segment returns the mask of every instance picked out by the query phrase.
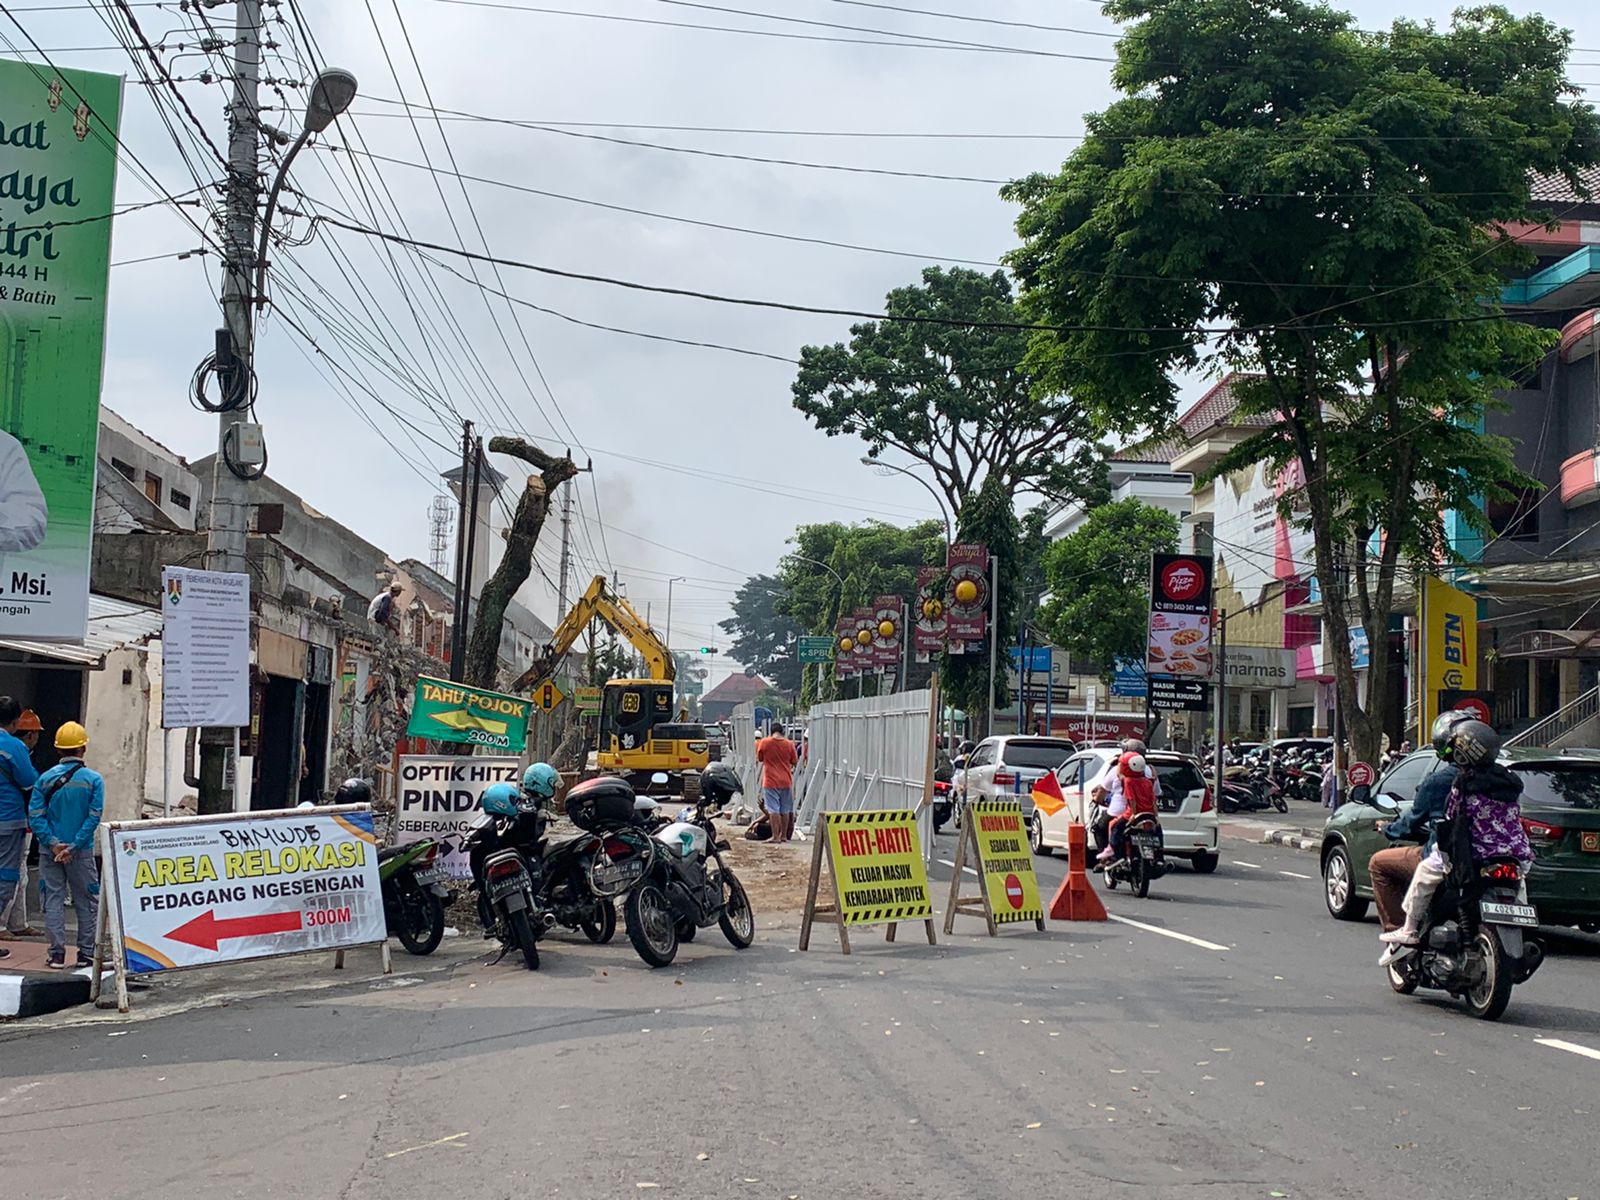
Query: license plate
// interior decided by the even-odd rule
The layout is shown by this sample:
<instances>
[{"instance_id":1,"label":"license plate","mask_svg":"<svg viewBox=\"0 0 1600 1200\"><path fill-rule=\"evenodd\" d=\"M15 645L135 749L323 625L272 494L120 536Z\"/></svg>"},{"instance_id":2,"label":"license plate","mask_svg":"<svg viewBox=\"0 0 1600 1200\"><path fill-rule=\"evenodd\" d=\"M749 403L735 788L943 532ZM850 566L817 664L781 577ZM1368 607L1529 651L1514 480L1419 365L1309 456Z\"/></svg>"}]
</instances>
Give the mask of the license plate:
<instances>
[{"instance_id":1,"label":"license plate","mask_svg":"<svg viewBox=\"0 0 1600 1200\"><path fill-rule=\"evenodd\" d=\"M414 877L415 882L420 886L426 887L432 884L446 881L451 877L447 868L442 865L437 865L415 872Z\"/></svg>"},{"instance_id":2,"label":"license plate","mask_svg":"<svg viewBox=\"0 0 1600 1200\"><path fill-rule=\"evenodd\" d=\"M1592 853L1600 853L1600 831L1582 831L1580 843L1582 851Z\"/></svg>"},{"instance_id":3,"label":"license plate","mask_svg":"<svg viewBox=\"0 0 1600 1200\"><path fill-rule=\"evenodd\" d=\"M608 890L630 884L642 876L645 867L642 859L635 858L594 868L593 879L595 884Z\"/></svg>"},{"instance_id":4,"label":"license plate","mask_svg":"<svg viewBox=\"0 0 1600 1200\"><path fill-rule=\"evenodd\" d=\"M1480 905L1481 916L1486 922L1500 924L1535 927L1539 924L1536 909L1530 905L1484 901Z\"/></svg>"},{"instance_id":5,"label":"license plate","mask_svg":"<svg viewBox=\"0 0 1600 1200\"><path fill-rule=\"evenodd\" d=\"M513 892L520 891L526 876L519 874L515 874L501 877L490 881L488 888L488 895L491 900L497 899Z\"/></svg>"}]
</instances>

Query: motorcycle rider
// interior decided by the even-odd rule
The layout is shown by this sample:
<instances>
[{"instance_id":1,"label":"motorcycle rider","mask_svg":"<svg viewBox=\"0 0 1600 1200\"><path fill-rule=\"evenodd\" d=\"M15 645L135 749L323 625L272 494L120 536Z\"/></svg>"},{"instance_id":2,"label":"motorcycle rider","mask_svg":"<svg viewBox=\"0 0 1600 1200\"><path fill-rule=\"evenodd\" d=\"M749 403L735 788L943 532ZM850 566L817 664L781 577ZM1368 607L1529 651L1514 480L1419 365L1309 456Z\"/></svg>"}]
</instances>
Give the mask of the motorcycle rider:
<instances>
[{"instance_id":1,"label":"motorcycle rider","mask_svg":"<svg viewBox=\"0 0 1600 1200\"><path fill-rule=\"evenodd\" d=\"M1091 803L1102 806L1102 815L1094 824L1095 843L1103 848L1108 847L1108 828L1111 820L1125 815L1126 810L1120 766L1122 755L1131 753L1143 756L1147 752L1144 740L1129 736L1121 742L1119 755L1112 756L1088 787ZM1146 764L1145 773L1147 778L1154 781L1156 777L1154 771Z\"/></svg>"},{"instance_id":2,"label":"motorcycle rider","mask_svg":"<svg viewBox=\"0 0 1600 1200\"><path fill-rule=\"evenodd\" d=\"M1125 825L1138 815L1156 812L1154 776L1141 753L1129 751L1122 754L1118 760L1118 779L1124 804L1123 814L1113 817L1109 826L1109 844L1101 851L1097 861L1103 864L1111 861L1122 854Z\"/></svg>"},{"instance_id":3,"label":"motorcycle rider","mask_svg":"<svg viewBox=\"0 0 1600 1200\"><path fill-rule=\"evenodd\" d=\"M1443 816L1458 770L1454 761L1453 731L1471 717L1461 710L1449 710L1439 715L1430 729L1430 737L1440 764L1422 781L1409 812L1389 821L1380 822L1378 827L1394 844L1426 832L1426 845L1396 845L1374 853L1369 862L1369 872L1383 932L1399 929L1405 919L1402 899L1424 857L1435 849L1435 824Z\"/></svg>"},{"instance_id":4,"label":"motorcycle rider","mask_svg":"<svg viewBox=\"0 0 1600 1200\"><path fill-rule=\"evenodd\" d=\"M1450 733L1451 756L1459 768L1444 811L1445 839L1436 839L1433 849L1416 870L1404 901L1407 920L1401 928L1379 935L1391 948L1380 965L1385 965L1409 946L1416 944L1435 891L1458 859L1464 865L1498 857L1516 857L1525 869L1535 857L1520 819L1521 780L1496 761L1503 742L1497 733L1484 722L1469 718L1454 725Z\"/></svg>"}]
</instances>

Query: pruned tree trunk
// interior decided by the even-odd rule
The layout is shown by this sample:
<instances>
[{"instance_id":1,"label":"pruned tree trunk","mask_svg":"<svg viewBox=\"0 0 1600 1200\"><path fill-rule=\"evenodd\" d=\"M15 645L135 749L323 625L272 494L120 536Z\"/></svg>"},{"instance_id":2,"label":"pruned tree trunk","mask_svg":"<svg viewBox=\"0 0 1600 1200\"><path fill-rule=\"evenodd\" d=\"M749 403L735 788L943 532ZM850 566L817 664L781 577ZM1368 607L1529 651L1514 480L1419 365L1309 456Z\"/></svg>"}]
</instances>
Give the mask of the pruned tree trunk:
<instances>
[{"instance_id":1,"label":"pruned tree trunk","mask_svg":"<svg viewBox=\"0 0 1600 1200\"><path fill-rule=\"evenodd\" d=\"M518 458L535 467L540 473L529 477L505 536L505 552L495 572L485 584L474 615L464 663L463 679L469 686L491 689L498 684L498 654L506 607L531 574L534 550L557 487L579 473L571 458L555 458L523 439L514 437L494 437L489 444L489 451Z\"/></svg>"}]
</instances>

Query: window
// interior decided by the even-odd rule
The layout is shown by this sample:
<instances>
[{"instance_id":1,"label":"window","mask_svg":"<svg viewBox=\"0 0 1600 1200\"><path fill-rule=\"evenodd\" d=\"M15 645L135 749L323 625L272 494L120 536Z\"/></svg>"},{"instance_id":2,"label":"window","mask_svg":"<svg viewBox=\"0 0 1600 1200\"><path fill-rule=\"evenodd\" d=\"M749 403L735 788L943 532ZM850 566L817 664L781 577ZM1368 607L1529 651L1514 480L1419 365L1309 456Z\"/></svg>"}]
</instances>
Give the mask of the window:
<instances>
[{"instance_id":1,"label":"window","mask_svg":"<svg viewBox=\"0 0 1600 1200\"><path fill-rule=\"evenodd\" d=\"M1084 778L1085 759L1078 757L1070 760L1062 764L1056 771L1057 778L1064 791L1077 788L1082 785Z\"/></svg>"},{"instance_id":2,"label":"window","mask_svg":"<svg viewBox=\"0 0 1600 1200\"><path fill-rule=\"evenodd\" d=\"M124 462L113 457L111 461L112 466L120 473L130 481L134 480L136 476L136 469L130 464Z\"/></svg>"},{"instance_id":3,"label":"window","mask_svg":"<svg viewBox=\"0 0 1600 1200\"><path fill-rule=\"evenodd\" d=\"M1003 760L1006 765L1039 769L1053 770L1074 753L1075 747L1069 742L1050 740L1013 740L1006 743L1003 750Z\"/></svg>"},{"instance_id":4,"label":"window","mask_svg":"<svg viewBox=\"0 0 1600 1200\"><path fill-rule=\"evenodd\" d=\"M1520 801L1522 808L1575 808L1591 810L1600 809L1600 770L1593 767L1576 767L1563 764L1559 766L1535 763L1524 766L1512 765L1524 788Z\"/></svg>"},{"instance_id":5,"label":"window","mask_svg":"<svg viewBox=\"0 0 1600 1200\"><path fill-rule=\"evenodd\" d=\"M157 476L147 472L144 477L143 491L146 496L153 504L160 505L162 500L162 480Z\"/></svg>"},{"instance_id":6,"label":"window","mask_svg":"<svg viewBox=\"0 0 1600 1200\"><path fill-rule=\"evenodd\" d=\"M192 506L192 498L186 493L173 489L169 491L169 499L171 504L176 507L186 510L190 510Z\"/></svg>"},{"instance_id":7,"label":"window","mask_svg":"<svg viewBox=\"0 0 1600 1200\"><path fill-rule=\"evenodd\" d=\"M1524 489L1508 500L1490 499L1485 506L1485 514L1495 535L1503 540L1520 541L1537 541L1539 537L1539 520L1538 505L1544 494L1543 489Z\"/></svg>"},{"instance_id":8,"label":"window","mask_svg":"<svg viewBox=\"0 0 1600 1200\"><path fill-rule=\"evenodd\" d=\"M1376 792L1393 797L1396 801L1409 802L1415 799L1416 791L1422 781L1437 764L1437 757L1431 752L1413 753L1390 770L1379 782Z\"/></svg>"},{"instance_id":9,"label":"window","mask_svg":"<svg viewBox=\"0 0 1600 1200\"><path fill-rule=\"evenodd\" d=\"M978 767L991 764L995 758L995 745L991 742L985 742L975 750L969 763L969 767Z\"/></svg>"}]
</instances>

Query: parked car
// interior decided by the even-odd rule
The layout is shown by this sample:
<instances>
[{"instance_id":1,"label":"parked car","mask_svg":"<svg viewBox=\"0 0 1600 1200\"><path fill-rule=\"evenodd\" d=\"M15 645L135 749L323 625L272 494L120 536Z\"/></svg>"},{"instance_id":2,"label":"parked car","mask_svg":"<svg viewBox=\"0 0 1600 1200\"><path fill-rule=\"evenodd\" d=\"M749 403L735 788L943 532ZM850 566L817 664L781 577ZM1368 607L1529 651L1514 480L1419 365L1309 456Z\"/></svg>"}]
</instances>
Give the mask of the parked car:
<instances>
[{"instance_id":1,"label":"parked car","mask_svg":"<svg viewBox=\"0 0 1600 1200\"><path fill-rule=\"evenodd\" d=\"M1024 821L1030 819L1033 807L1031 796L1032 786L1040 778L1060 765L1076 751L1075 743L1067 739L1025 735L1006 735L986 738L975 747L962 772L962 803L983 799L1014 798L1020 800Z\"/></svg>"},{"instance_id":2,"label":"parked car","mask_svg":"<svg viewBox=\"0 0 1600 1200\"><path fill-rule=\"evenodd\" d=\"M1513 749L1503 753L1500 762L1519 775L1524 787L1521 802L1523 823L1537 858L1527 877L1528 896L1545 925L1577 925L1592 931L1600 928L1600 758L1592 751ZM1392 844L1375 826L1408 810L1422 781L1440 764L1432 748L1415 752L1391 767L1377 782L1368 801L1345 803L1327 820L1320 852L1326 907L1335 918L1354 921L1365 917L1373 894L1367 865L1373 853Z\"/></svg>"},{"instance_id":3,"label":"parked car","mask_svg":"<svg viewBox=\"0 0 1600 1200\"><path fill-rule=\"evenodd\" d=\"M1170 751L1151 751L1144 756L1157 775L1157 802L1166 858L1188 858L1197 871L1210 874L1218 866L1219 828L1213 798L1202 764L1194 757ZM1066 801L1065 807L1052 815L1036 809L1029 823L1029 841L1035 853L1047 854L1054 848L1066 848L1068 824L1087 821L1091 787L1109 762L1119 756L1118 748L1096 748L1082 751L1066 760L1055 773ZM1099 850L1090 836L1091 854Z\"/></svg>"}]
</instances>

